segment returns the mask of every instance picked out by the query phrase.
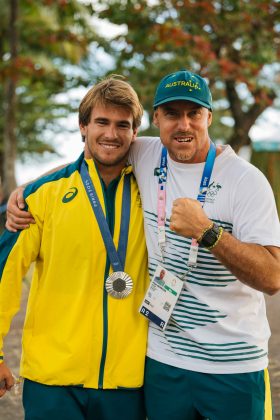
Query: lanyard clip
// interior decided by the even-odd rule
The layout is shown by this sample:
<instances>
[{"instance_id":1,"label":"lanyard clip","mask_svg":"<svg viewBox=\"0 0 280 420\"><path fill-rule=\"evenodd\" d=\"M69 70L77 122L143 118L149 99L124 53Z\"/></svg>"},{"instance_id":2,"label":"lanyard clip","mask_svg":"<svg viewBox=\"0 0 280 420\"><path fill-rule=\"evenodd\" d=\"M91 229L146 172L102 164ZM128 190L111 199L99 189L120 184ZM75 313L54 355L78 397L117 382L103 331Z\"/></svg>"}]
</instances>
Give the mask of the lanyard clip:
<instances>
[{"instance_id":1,"label":"lanyard clip","mask_svg":"<svg viewBox=\"0 0 280 420\"><path fill-rule=\"evenodd\" d=\"M165 230L165 226L158 226L158 243L160 247L160 248L164 248L165 247L166 239Z\"/></svg>"},{"instance_id":2,"label":"lanyard clip","mask_svg":"<svg viewBox=\"0 0 280 420\"><path fill-rule=\"evenodd\" d=\"M161 260L163 263L163 254L165 250L166 240L165 230L165 226L158 226L158 243L160 250L161 256Z\"/></svg>"},{"instance_id":3,"label":"lanyard clip","mask_svg":"<svg viewBox=\"0 0 280 420\"><path fill-rule=\"evenodd\" d=\"M197 264L198 248L198 243L193 237L191 244L189 253L189 257L187 265L192 268L195 268Z\"/></svg>"}]
</instances>

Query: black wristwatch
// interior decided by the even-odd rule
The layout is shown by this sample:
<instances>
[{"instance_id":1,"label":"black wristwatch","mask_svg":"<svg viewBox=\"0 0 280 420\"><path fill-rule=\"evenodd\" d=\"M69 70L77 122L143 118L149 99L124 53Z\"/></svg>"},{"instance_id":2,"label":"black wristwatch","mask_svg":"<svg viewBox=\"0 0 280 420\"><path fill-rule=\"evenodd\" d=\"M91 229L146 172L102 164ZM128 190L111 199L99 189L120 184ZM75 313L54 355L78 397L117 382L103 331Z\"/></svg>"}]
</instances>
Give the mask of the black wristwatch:
<instances>
[{"instance_id":1,"label":"black wristwatch","mask_svg":"<svg viewBox=\"0 0 280 420\"><path fill-rule=\"evenodd\" d=\"M215 246L218 241L220 238L222 232L221 231L222 227L221 229L216 223L213 223L212 227L211 227L204 232L202 236L198 241L199 245L209 249Z\"/></svg>"}]
</instances>

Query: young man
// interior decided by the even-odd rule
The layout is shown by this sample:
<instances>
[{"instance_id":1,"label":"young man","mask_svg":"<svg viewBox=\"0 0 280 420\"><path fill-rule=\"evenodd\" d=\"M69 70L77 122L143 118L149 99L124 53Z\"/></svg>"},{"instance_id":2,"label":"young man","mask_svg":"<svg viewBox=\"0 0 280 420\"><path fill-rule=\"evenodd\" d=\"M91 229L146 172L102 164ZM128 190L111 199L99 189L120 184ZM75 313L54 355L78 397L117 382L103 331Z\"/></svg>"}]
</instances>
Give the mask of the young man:
<instances>
[{"instance_id":1,"label":"young man","mask_svg":"<svg viewBox=\"0 0 280 420\"><path fill-rule=\"evenodd\" d=\"M253 166L236 156L229 146L215 147L209 138L208 129L212 121L212 103L211 94L205 81L200 76L187 71L179 71L165 77L160 83L155 96L154 109L154 121L160 132L160 138L140 138L132 146L130 156L140 189L144 212L146 237L149 256L149 268L151 277L165 269L166 282L171 278L170 284L164 284L175 293L175 284L181 284L181 292L174 309L166 298L168 288L161 295L155 281L146 299L144 313L157 322L162 307L172 314L164 330L154 322L150 323L145 379L145 395L148 420L187 420L207 418L214 420L258 420L271 418L271 405L267 367L267 346L270 332L265 312L263 292L273 294L280 289L280 227L272 191L265 177ZM155 297L158 302L153 307L149 304ZM16 217L14 228L21 219Z\"/></svg>"},{"instance_id":2,"label":"young man","mask_svg":"<svg viewBox=\"0 0 280 420\"><path fill-rule=\"evenodd\" d=\"M123 419L145 419L143 400L143 377L148 322L138 312L148 281L146 246L144 239L142 210L136 183L127 162L128 151L136 136L142 115L142 108L135 92L129 84L117 78L109 78L99 83L88 92L80 104L79 113L80 130L85 143L84 153L72 164L31 184L25 189L24 198L36 222L29 229L16 233L5 232L0 240L0 325L1 349L13 315L19 310L22 279L31 263L35 260L35 267L30 293L23 335L23 350L20 375L25 378L23 396L26 420L49 419L73 420L94 419L114 420L116 415ZM1 351L0 379L2 383L1 396L14 385L12 375L5 363Z\"/></svg>"}]
</instances>

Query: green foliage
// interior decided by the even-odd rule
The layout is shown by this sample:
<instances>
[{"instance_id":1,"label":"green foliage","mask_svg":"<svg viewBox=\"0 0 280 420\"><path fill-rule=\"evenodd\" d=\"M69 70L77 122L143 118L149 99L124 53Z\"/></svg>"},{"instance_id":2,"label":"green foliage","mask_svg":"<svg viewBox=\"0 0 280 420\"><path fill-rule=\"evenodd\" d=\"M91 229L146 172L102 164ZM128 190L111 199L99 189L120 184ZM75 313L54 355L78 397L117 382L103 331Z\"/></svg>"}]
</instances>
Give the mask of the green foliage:
<instances>
[{"instance_id":1,"label":"green foliage","mask_svg":"<svg viewBox=\"0 0 280 420\"><path fill-rule=\"evenodd\" d=\"M243 0L166 0L156 1L142 0L103 0L98 3L104 9L99 16L116 24L126 24L127 32L115 38L112 47L116 60L116 70L126 75L138 92L145 108L150 110L156 85L165 74L183 68L198 72L209 80L214 99L215 116L212 132L215 138L234 143L232 136L238 135L244 144L249 142L249 130L261 113L272 104L277 94L276 78L279 67L271 67L268 78L266 71L267 65L279 62L280 54L280 3L276 0L257 0L253 1ZM227 118L220 119L220 114ZM237 150L241 144L236 144Z\"/></svg>"},{"instance_id":2,"label":"green foliage","mask_svg":"<svg viewBox=\"0 0 280 420\"><path fill-rule=\"evenodd\" d=\"M18 39L18 55L14 63L10 59L8 39L9 23L9 1L0 0L0 100L4 108L5 104L5 93L4 89L6 81L11 78L16 79L17 89L16 128L17 146L19 157L27 153L42 153L46 151L54 152L55 146L49 143L49 133L60 131L59 118L66 116L76 108L76 103L71 102L66 95L58 99L57 94L65 93L74 87L88 84L88 75L81 69L84 60L88 58L90 44L99 41L90 20L94 12L91 4L87 5L76 0L59 0L55 1L47 0L36 1L30 0L20 0L17 23ZM3 111L0 115L0 162L3 145L3 136L4 124L9 123L3 120ZM0 170L0 176L5 176ZM63 127L65 132L68 127Z\"/></svg>"}]
</instances>

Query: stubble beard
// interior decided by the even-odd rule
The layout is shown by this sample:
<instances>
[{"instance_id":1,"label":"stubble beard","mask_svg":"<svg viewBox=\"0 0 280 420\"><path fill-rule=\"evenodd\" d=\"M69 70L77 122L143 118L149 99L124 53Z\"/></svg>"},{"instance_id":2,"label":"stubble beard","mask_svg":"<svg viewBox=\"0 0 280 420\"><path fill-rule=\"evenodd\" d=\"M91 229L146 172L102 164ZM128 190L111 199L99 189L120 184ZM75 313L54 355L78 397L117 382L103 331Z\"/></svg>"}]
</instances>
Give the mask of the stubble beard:
<instances>
[{"instance_id":1,"label":"stubble beard","mask_svg":"<svg viewBox=\"0 0 280 420\"><path fill-rule=\"evenodd\" d=\"M184 162L186 162L190 160L190 155L186 153L185 153L180 152L176 154L177 161L178 160Z\"/></svg>"},{"instance_id":2,"label":"stubble beard","mask_svg":"<svg viewBox=\"0 0 280 420\"><path fill-rule=\"evenodd\" d=\"M176 161L183 163L189 163L189 162L193 157L193 153L189 152L181 151L176 151L172 153L171 158L173 154L173 159Z\"/></svg>"},{"instance_id":3,"label":"stubble beard","mask_svg":"<svg viewBox=\"0 0 280 420\"><path fill-rule=\"evenodd\" d=\"M92 153L91 153L93 160L99 164L99 165L103 165L105 167L110 167L119 166L122 162L125 167L126 162L127 162L129 150L127 152L120 156L118 156L114 158L109 158L108 156L108 159L104 158L104 159L99 156L98 154Z\"/></svg>"}]
</instances>

